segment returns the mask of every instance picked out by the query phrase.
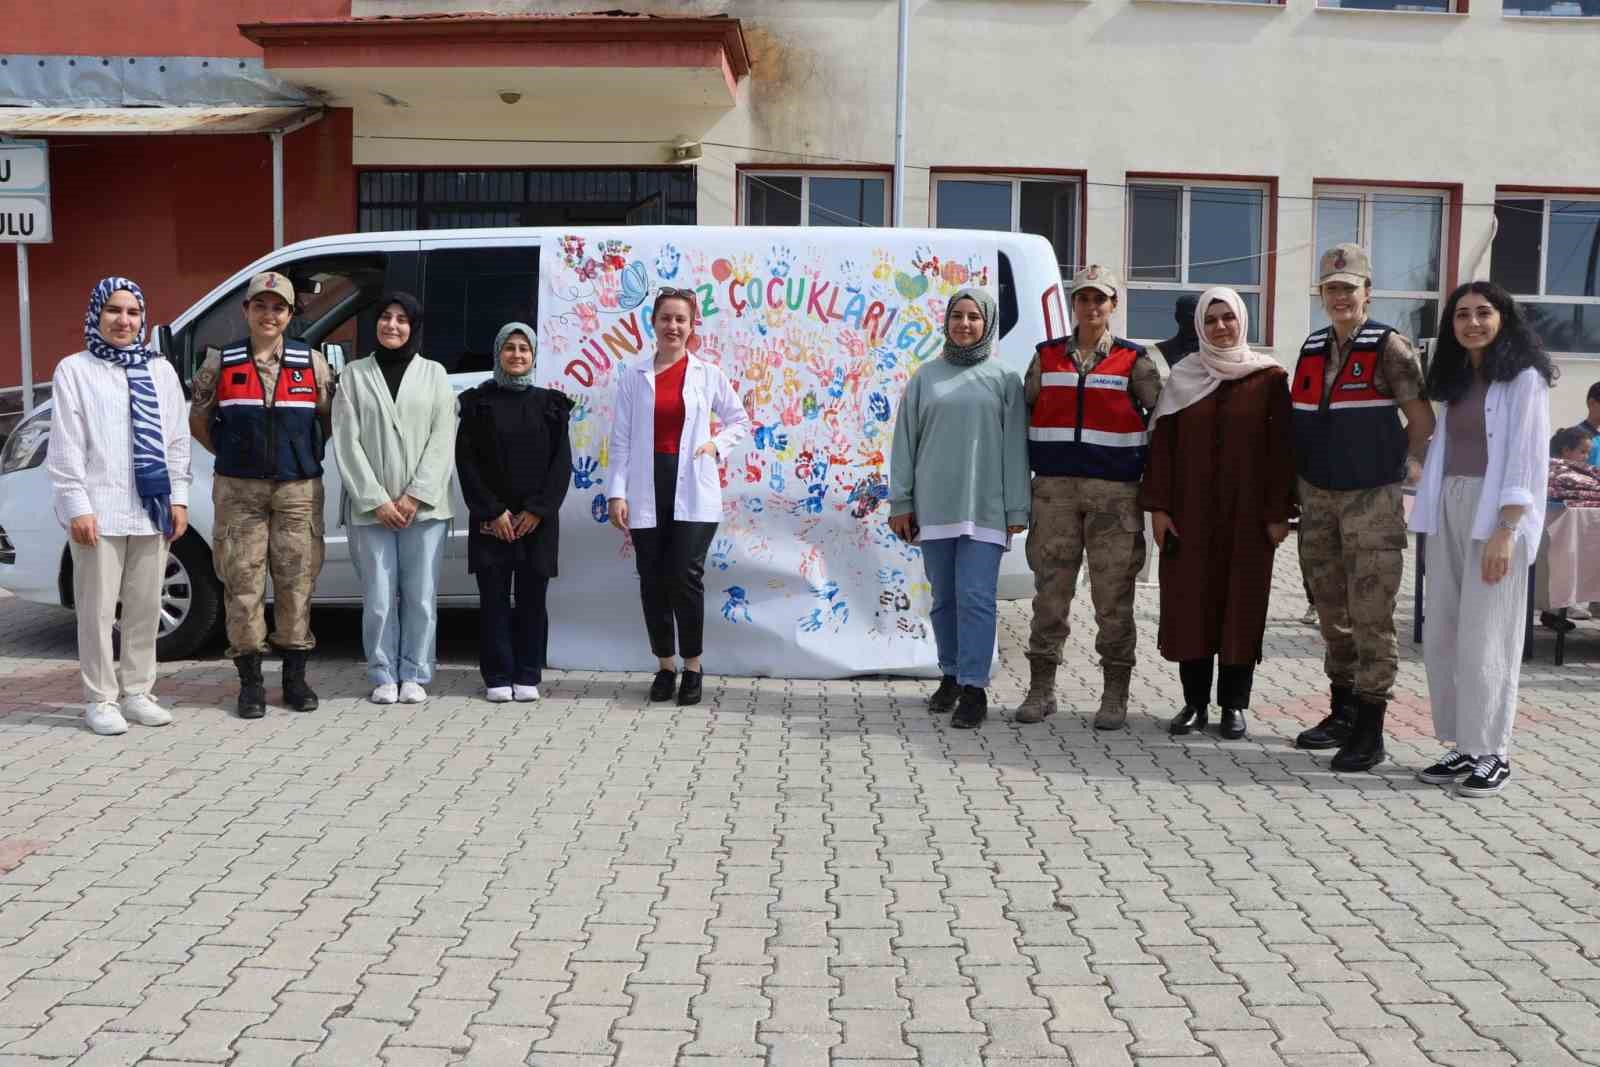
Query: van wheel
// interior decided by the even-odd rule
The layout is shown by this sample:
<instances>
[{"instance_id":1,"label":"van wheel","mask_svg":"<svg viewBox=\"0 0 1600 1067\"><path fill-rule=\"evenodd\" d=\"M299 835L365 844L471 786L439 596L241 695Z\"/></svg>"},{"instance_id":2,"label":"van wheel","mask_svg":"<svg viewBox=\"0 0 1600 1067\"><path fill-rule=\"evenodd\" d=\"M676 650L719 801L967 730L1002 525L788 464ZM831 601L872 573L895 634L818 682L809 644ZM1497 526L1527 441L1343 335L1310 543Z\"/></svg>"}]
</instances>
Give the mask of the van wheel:
<instances>
[{"instance_id":1,"label":"van wheel","mask_svg":"<svg viewBox=\"0 0 1600 1067\"><path fill-rule=\"evenodd\" d=\"M189 532L175 544L169 554L162 585L161 616L156 650L158 660L187 659L217 639L223 628L221 585L213 572L210 549L195 533Z\"/></svg>"}]
</instances>

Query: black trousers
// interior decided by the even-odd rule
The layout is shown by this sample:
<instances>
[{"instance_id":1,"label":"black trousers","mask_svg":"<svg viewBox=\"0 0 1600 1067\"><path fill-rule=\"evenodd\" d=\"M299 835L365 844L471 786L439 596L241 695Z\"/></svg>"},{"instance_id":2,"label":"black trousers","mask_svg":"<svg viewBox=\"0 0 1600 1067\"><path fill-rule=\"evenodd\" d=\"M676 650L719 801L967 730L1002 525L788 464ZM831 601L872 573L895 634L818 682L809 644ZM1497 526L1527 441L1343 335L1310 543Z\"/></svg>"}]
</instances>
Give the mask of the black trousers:
<instances>
[{"instance_id":1,"label":"black trousers","mask_svg":"<svg viewBox=\"0 0 1600 1067\"><path fill-rule=\"evenodd\" d=\"M519 560L507 560L505 564L478 568L475 575L480 593L480 667L486 688L540 684L547 653L548 631L546 596L549 579L538 573L525 552Z\"/></svg>"},{"instance_id":2,"label":"black trousers","mask_svg":"<svg viewBox=\"0 0 1600 1067\"><path fill-rule=\"evenodd\" d=\"M1254 664L1235 665L1221 664L1217 672L1217 702L1218 707L1248 709L1253 679ZM1179 671L1186 704L1204 710L1210 703L1214 655L1180 662Z\"/></svg>"},{"instance_id":3,"label":"black trousers","mask_svg":"<svg viewBox=\"0 0 1600 1067\"><path fill-rule=\"evenodd\" d=\"M698 657L703 653L705 559L719 524L715 523L678 521L673 518L679 456L672 453L655 453L654 468L657 526L647 529L632 529L631 536L635 550L642 608L652 653L660 659L679 654L685 659Z\"/></svg>"}]
</instances>

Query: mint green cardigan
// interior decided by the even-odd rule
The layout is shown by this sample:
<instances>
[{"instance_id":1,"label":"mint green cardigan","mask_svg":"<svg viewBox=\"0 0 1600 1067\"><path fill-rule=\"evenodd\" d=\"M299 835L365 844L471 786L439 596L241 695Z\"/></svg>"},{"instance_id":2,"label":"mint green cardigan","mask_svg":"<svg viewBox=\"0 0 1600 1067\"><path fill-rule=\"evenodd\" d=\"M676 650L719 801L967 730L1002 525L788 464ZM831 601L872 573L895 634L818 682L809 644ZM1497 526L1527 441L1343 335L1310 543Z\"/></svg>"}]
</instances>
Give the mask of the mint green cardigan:
<instances>
[{"instance_id":1,"label":"mint green cardigan","mask_svg":"<svg viewBox=\"0 0 1600 1067\"><path fill-rule=\"evenodd\" d=\"M397 398L392 397L377 361L369 356L348 364L339 375L333 408L335 457L343 487L342 521L364 526L377 523L376 511L381 505L408 493L419 502L416 521L453 518L450 489L454 466L457 402L444 366L419 355L406 367Z\"/></svg>"}]
</instances>

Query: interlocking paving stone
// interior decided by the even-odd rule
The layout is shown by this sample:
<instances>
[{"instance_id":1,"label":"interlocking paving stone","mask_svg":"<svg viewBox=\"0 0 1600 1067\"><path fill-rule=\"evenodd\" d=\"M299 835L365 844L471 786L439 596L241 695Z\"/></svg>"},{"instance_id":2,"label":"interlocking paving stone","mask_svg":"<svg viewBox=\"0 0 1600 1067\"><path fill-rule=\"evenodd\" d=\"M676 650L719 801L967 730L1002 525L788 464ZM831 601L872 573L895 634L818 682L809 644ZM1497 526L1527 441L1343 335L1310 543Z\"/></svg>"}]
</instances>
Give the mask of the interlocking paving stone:
<instances>
[{"instance_id":1,"label":"interlocking paving stone","mask_svg":"<svg viewBox=\"0 0 1600 1067\"><path fill-rule=\"evenodd\" d=\"M551 671L539 706L491 707L479 699L472 616L448 611L432 701L415 709L366 705L355 613L318 612L320 711L243 723L229 716L232 666L215 658L163 665L159 690L178 715L172 727L96 739L54 694L75 690L71 615L0 595L0 1065L135 1064L625 1067L1076 1064L1554 1067L1600 1062L1600 810L1588 788L1597 624L1584 624L1558 669L1543 630L1524 669L1513 784L1498 797L1468 803L1410 777L1435 756L1408 592L1401 598L1402 668L1390 714L1390 760L1371 775L1338 775L1290 742L1327 707L1319 635L1294 621L1304 607L1292 544L1280 556L1248 740L1166 736L1163 720L1181 703L1175 670L1154 652L1155 590L1141 588L1136 607L1141 639L1129 730L1104 735L1089 728L1099 686L1088 597L1080 597L1058 683L1062 712L1038 727L1009 721L1026 682L1027 603L1005 603L989 722L970 734L926 714L923 680L708 679L708 701L696 710L648 706L645 675Z\"/></svg>"}]
</instances>

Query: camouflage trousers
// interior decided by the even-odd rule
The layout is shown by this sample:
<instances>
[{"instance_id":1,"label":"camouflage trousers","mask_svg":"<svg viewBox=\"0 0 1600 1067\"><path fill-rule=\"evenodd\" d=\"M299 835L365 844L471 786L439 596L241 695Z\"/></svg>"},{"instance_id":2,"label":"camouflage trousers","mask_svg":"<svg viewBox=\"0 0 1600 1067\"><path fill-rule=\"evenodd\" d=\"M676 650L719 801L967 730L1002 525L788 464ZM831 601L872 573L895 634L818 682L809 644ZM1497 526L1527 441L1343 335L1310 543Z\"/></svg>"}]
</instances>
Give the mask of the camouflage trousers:
<instances>
[{"instance_id":1,"label":"camouflage trousers","mask_svg":"<svg viewBox=\"0 0 1600 1067\"><path fill-rule=\"evenodd\" d=\"M224 602L229 657L268 652L273 647L285 650L309 650L316 644L309 625L312 593L324 559L324 487L321 479L278 481L215 476L213 484L213 563L225 589ZM269 640L264 611L266 581L270 571L274 596L274 629Z\"/></svg>"},{"instance_id":2,"label":"camouflage trousers","mask_svg":"<svg viewBox=\"0 0 1600 1067\"><path fill-rule=\"evenodd\" d=\"M1300 478L1298 488L1302 511L1299 526L1299 553L1303 576L1315 603L1326 648L1325 669L1331 684L1354 688L1357 697L1372 701L1389 701L1398 667L1398 645L1394 615L1403 573L1403 554L1407 538L1401 484L1346 491L1321 489Z\"/></svg>"},{"instance_id":3,"label":"camouflage trousers","mask_svg":"<svg viewBox=\"0 0 1600 1067\"><path fill-rule=\"evenodd\" d=\"M1136 578L1144 564L1146 552L1142 514L1137 501L1139 485L1090 478L1039 476L1032 481L1031 522L1026 543L1026 556L1034 575L1036 591L1027 657L1031 660L1059 665L1065 640L1070 634L1069 616L1080 567L1087 557L1091 595L1097 622L1096 648L1103 668L1132 668L1135 662L1136 632L1133 609Z\"/></svg>"}]
</instances>

